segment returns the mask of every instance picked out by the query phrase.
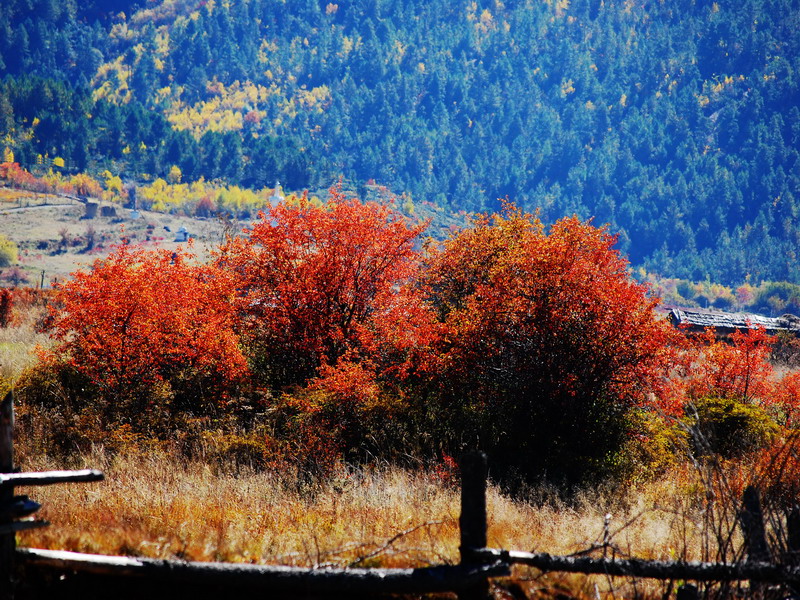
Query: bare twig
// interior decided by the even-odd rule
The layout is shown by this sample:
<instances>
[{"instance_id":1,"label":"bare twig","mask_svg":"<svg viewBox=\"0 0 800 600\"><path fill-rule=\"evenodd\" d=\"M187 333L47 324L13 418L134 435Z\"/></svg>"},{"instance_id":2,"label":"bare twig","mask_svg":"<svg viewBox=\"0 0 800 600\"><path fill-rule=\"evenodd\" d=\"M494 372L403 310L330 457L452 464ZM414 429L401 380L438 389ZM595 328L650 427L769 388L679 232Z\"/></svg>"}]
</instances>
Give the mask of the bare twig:
<instances>
[{"instance_id":1,"label":"bare twig","mask_svg":"<svg viewBox=\"0 0 800 600\"><path fill-rule=\"evenodd\" d=\"M387 550L397 541L421 529L434 525L441 525L443 521L428 521L426 522L404 531L397 533L381 546L375 550L365 555L361 556L349 564L348 567L354 567L369 559L379 555Z\"/></svg>"}]
</instances>

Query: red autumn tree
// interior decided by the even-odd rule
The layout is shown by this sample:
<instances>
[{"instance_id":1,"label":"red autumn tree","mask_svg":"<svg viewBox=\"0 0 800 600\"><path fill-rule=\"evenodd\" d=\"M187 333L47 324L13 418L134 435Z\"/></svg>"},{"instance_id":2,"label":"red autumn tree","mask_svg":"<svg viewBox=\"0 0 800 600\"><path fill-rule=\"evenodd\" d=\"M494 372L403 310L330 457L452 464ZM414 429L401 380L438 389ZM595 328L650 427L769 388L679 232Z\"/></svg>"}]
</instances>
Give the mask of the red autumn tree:
<instances>
[{"instance_id":1,"label":"red autumn tree","mask_svg":"<svg viewBox=\"0 0 800 600\"><path fill-rule=\"evenodd\" d=\"M417 334L426 328L425 309L418 295L407 285L416 272L420 255L414 244L426 225L411 225L405 217L383 206L346 197L335 187L324 205L316 204L304 197L291 204L280 204L261 216L243 238L233 239L221 250L217 265L235 275L240 296L238 305L243 321L241 329L253 365L274 386L301 384L318 375L321 366L334 366L347 354L348 363L367 355L379 368L399 364L420 345Z\"/></svg>"},{"instance_id":2,"label":"red autumn tree","mask_svg":"<svg viewBox=\"0 0 800 600\"><path fill-rule=\"evenodd\" d=\"M214 409L230 388L246 371L246 362L238 347L238 338L234 331L231 277L211 266L196 264L187 252L151 251L126 245L118 248L108 258L96 261L90 270L75 273L72 278L58 286L51 318L52 334L57 342L52 351L54 358L66 362L94 388L104 404L103 409L111 420L131 421L140 411L155 410L171 412L184 411L199 413ZM167 406L152 406L155 395Z\"/></svg>"},{"instance_id":3,"label":"red autumn tree","mask_svg":"<svg viewBox=\"0 0 800 600\"><path fill-rule=\"evenodd\" d=\"M800 372L794 371L786 374L782 377L779 383L775 385L773 400L773 404L782 412L783 422L790 428L797 429L800 424Z\"/></svg>"},{"instance_id":4,"label":"red autumn tree","mask_svg":"<svg viewBox=\"0 0 800 600\"><path fill-rule=\"evenodd\" d=\"M730 341L716 339L713 329L709 328L701 335L694 339L693 362L687 382L687 400L692 401L711 397L747 403L758 401L770 403L774 389L773 380L773 370L769 358L774 341L762 327L749 329L745 332L735 331L732 335Z\"/></svg>"},{"instance_id":5,"label":"red autumn tree","mask_svg":"<svg viewBox=\"0 0 800 600\"><path fill-rule=\"evenodd\" d=\"M662 384L669 358L670 327L654 315L655 299L648 298L645 287L630 280L627 263L613 247L616 239L605 230L573 218L562 219L546 231L539 219L506 204L502 214L477 219L472 228L459 232L431 254L425 280L430 301L447 329L437 367L438 396L442 403L437 418L444 422L457 418L445 436L459 430L459 439L485 447L496 460L521 476L577 481L606 465L627 436L631 408L646 405Z\"/></svg>"}]
</instances>

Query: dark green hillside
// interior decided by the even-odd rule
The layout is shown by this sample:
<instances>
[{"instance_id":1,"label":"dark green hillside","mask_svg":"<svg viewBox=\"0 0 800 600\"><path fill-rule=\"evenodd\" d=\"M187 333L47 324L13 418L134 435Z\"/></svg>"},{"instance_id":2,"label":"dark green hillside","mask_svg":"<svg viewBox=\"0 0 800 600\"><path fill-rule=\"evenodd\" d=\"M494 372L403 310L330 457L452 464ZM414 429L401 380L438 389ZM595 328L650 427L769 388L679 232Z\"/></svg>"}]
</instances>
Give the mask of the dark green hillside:
<instances>
[{"instance_id":1,"label":"dark green hillside","mask_svg":"<svg viewBox=\"0 0 800 600\"><path fill-rule=\"evenodd\" d=\"M340 174L357 183L371 180L456 211L494 209L498 197L509 196L550 220L572 213L610 223L633 262L670 276L732 284L767 279L800 282L798 208L800 201L800 7L794 0L692 1L576 0L485 2L430 0L348 2L255 0L147 2L141 12L111 18L108 13L132 10L119 1L112 12L97 10L108 3L6 2L0 12L3 67L6 78L0 94L0 122L19 161L32 161L36 154L60 155L77 168L111 168L128 176L163 175L176 164L185 178L217 178L258 187L280 179L292 188L325 185ZM25 101L27 88L52 85L70 107L81 106L79 115L54 106L32 109ZM9 51L27 35L29 52L15 55ZM69 124L42 128L48 116Z\"/></svg>"}]
</instances>

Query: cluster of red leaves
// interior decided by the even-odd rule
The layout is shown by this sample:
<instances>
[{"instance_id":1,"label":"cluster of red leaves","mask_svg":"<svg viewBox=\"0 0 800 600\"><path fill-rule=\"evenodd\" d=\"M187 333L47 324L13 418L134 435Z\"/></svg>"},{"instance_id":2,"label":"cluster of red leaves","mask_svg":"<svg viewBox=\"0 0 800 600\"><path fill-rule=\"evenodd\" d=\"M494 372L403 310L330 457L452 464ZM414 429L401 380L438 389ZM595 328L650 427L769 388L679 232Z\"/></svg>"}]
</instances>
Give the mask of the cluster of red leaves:
<instances>
[{"instance_id":1,"label":"cluster of red leaves","mask_svg":"<svg viewBox=\"0 0 800 600\"><path fill-rule=\"evenodd\" d=\"M686 393L689 400L712 397L737 400L743 402L752 402L758 399L769 403L773 392L773 369L768 360L774 340L768 336L764 328L753 328L745 332L735 331L732 335L730 341L717 339L713 330L709 329L703 334L694 338L688 356L691 361L690 374L686 382Z\"/></svg>"},{"instance_id":2,"label":"cluster of red leaves","mask_svg":"<svg viewBox=\"0 0 800 600\"><path fill-rule=\"evenodd\" d=\"M265 371L275 385L302 384L317 375L320 367L335 365L344 355L369 357L377 367L401 369L405 357L420 346L418 332L425 317L424 306L408 285L416 273L420 259L414 243L426 226L412 226L405 218L385 207L347 198L337 189L332 189L329 201L321 207L304 198L294 205L282 204L261 215L246 237L233 239L222 248L217 263L220 268L234 274L238 291L237 311L243 319L241 330L250 351L267 366Z\"/></svg>"},{"instance_id":3,"label":"cluster of red leaves","mask_svg":"<svg viewBox=\"0 0 800 600\"><path fill-rule=\"evenodd\" d=\"M76 272L71 280L58 285L54 303L60 308L52 310L52 333L57 342L53 352L66 360L110 398L127 398L148 387L166 382L176 388L186 383L202 381L208 394L223 394L227 387L246 373L246 362L233 329L235 315L231 301L233 293L231 277L210 265L195 264L187 252L147 251L137 247L121 246L106 259L96 261L90 272Z\"/></svg>"},{"instance_id":4,"label":"cluster of red leaves","mask_svg":"<svg viewBox=\"0 0 800 600\"><path fill-rule=\"evenodd\" d=\"M26 188L34 185L37 181L36 177L23 168L17 163L3 162L5 163L0 163L0 179L4 180L14 187L21 187Z\"/></svg>"},{"instance_id":5,"label":"cluster of red leaves","mask_svg":"<svg viewBox=\"0 0 800 600\"><path fill-rule=\"evenodd\" d=\"M441 456L441 460L434 465L431 474L434 479L446 486L450 487L454 487L460 483L460 468L456 460L450 455L443 451Z\"/></svg>"},{"instance_id":6,"label":"cluster of red leaves","mask_svg":"<svg viewBox=\"0 0 800 600\"><path fill-rule=\"evenodd\" d=\"M670 361L669 352L674 333L654 315L655 300L647 297L646 288L630 280L626 262L613 247L617 239L605 230L572 217L557 222L547 234L538 219L507 205L502 214L479 219L474 226L453 236L440 250L433 252L425 275L431 299L447 328L449 344L440 359L451 380L470 379L477 366L484 373L501 372L511 377L524 373L536 376L538 386L557 391L564 401L577 396L608 394L626 403L643 403L651 392L658 390Z\"/></svg>"},{"instance_id":7,"label":"cluster of red leaves","mask_svg":"<svg viewBox=\"0 0 800 600\"><path fill-rule=\"evenodd\" d=\"M782 411L785 419L785 426L792 428L797 428L800 424L800 372L790 372L785 375L775 387L772 396L773 404Z\"/></svg>"}]
</instances>

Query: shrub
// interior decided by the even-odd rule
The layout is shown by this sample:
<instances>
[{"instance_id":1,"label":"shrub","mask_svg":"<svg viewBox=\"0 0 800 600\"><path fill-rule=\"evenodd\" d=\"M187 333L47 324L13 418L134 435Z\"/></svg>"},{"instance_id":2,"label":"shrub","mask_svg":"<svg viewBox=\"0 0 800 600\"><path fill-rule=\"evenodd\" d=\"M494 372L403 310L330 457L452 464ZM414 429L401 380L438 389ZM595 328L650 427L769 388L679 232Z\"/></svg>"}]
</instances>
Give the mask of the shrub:
<instances>
[{"instance_id":1,"label":"shrub","mask_svg":"<svg viewBox=\"0 0 800 600\"><path fill-rule=\"evenodd\" d=\"M49 359L56 365L66 365L86 380L94 391L106 423L152 423L182 414L206 414L218 410L246 372L245 360L238 347L238 338L233 331L234 315L231 301L232 291L230 278L211 267L192 263L191 256L183 252L151 251L123 245L105 259L96 261L90 271L76 273L72 279L58 286L51 316L52 334L56 342Z\"/></svg>"},{"instance_id":2,"label":"shrub","mask_svg":"<svg viewBox=\"0 0 800 600\"><path fill-rule=\"evenodd\" d=\"M17 262L18 260L18 249L16 244L5 236L0 235L0 268L8 267Z\"/></svg>"},{"instance_id":3,"label":"shrub","mask_svg":"<svg viewBox=\"0 0 800 600\"><path fill-rule=\"evenodd\" d=\"M631 482L642 482L652 480L667 473L683 464L689 456L690 446L690 433L688 427L681 421L658 411L648 410L636 410L631 415L632 433L627 439L617 459L615 475Z\"/></svg>"},{"instance_id":4,"label":"shrub","mask_svg":"<svg viewBox=\"0 0 800 600\"><path fill-rule=\"evenodd\" d=\"M670 341L675 334L654 314L655 300L648 298L646 288L630 280L626 262L613 247L616 239L605 230L572 218L557 222L548 233L537 218L508 205L500 216L479 218L470 229L459 232L431 253L424 281L430 302L446 329L433 370L435 387L427 393L439 401L438 421L449 422L450 430L442 433L453 444L481 445L510 476L514 472L528 480L540 478L575 483L607 473L631 430L631 409L649 403L650 394L659 391L665 370L671 364Z\"/></svg>"},{"instance_id":5,"label":"shrub","mask_svg":"<svg viewBox=\"0 0 800 600\"><path fill-rule=\"evenodd\" d=\"M764 409L757 405L748 403L736 398L723 398L711 397L697 400L688 412L687 424L691 433L691 443L696 456L715 455L725 458L738 458L765 447L778 436L779 428L775 422Z\"/></svg>"},{"instance_id":6,"label":"shrub","mask_svg":"<svg viewBox=\"0 0 800 600\"><path fill-rule=\"evenodd\" d=\"M209 195L204 195L198 202L195 208L195 216L200 217L209 217L213 216L216 212L216 208L212 199Z\"/></svg>"}]
</instances>

